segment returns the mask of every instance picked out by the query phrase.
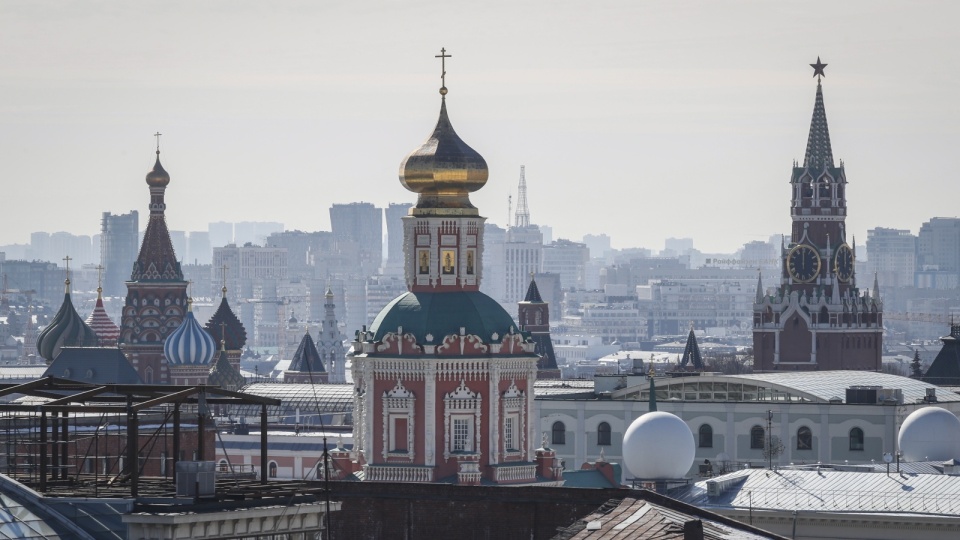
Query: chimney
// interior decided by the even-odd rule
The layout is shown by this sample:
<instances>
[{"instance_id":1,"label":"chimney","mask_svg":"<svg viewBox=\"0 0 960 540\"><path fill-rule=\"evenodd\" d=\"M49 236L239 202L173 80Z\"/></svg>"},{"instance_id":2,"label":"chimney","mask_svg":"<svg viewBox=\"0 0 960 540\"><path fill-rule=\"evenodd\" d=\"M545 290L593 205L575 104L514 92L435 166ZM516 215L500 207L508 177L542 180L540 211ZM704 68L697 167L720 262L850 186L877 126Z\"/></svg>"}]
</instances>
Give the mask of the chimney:
<instances>
[{"instance_id":1,"label":"chimney","mask_svg":"<svg viewBox=\"0 0 960 540\"><path fill-rule=\"evenodd\" d=\"M683 526L683 540L704 540L703 524L701 520L697 519L695 520L686 521Z\"/></svg>"}]
</instances>

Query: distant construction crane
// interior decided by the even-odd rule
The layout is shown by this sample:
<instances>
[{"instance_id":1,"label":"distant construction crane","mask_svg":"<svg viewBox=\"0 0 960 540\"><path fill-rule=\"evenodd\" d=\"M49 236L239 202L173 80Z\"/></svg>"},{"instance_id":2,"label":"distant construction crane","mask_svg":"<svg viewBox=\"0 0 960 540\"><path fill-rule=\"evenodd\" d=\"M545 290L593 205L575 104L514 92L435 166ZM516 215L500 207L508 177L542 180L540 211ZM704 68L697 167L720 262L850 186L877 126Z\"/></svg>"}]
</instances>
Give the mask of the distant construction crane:
<instances>
[{"instance_id":1,"label":"distant construction crane","mask_svg":"<svg viewBox=\"0 0 960 540\"><path fill-rule=\"evenodd\" d=\"M2 276L2 290L0 290L0 304L5 308L9 306L9 299L8 295L14 294L26 296L27 304L30 304L32 300L32 295L36 294L36 290L30 289L32 290L10 289L8 286L8 276L5 272Z\"/></svg>"}]
</instances>

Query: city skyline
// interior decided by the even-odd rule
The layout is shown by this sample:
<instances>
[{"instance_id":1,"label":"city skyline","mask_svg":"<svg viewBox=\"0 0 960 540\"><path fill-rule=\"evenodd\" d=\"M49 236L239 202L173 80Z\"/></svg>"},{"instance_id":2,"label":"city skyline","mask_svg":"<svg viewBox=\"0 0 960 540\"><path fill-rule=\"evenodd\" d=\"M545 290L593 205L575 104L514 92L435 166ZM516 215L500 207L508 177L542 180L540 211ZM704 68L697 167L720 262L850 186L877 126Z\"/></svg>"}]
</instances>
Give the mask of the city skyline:
<instances>
[{"instance_id":1,"label":"city skyline","mask_svg":"<svg viewBox=\"0 0 960 540\"><path fill-rule=\"evenodd\" d=\"M210 221L282 221L288 229L331 230L327 210L332 204L366 201L381 207L411 199L396 181L397 166L411 145L426 138L439 105L439 47L454 55L447 63L448 105L457 127L488 160L491 181L474 202L491 223L506 225L509 194L515 198L521 164L526 166L531 222L554 226L554 237L578 240L585 234L609 233L615 248L662 246L666 237L692 237L702 252L728 252L787 228L791 161L802 160L816 84L808 65L819 55L827 65L824 92L835 156L850 165L850 230L863 244L867 229L879 226L917 231L930 217L958 215L942 193L950 188L949 149L960 143L960 110L951 99L960 87L960 56L952 50L951 3L832 3L643 5L604 1L583 9L543 2L465 6L376 2L372 6L234 3L56 4L48 1L0 5L0 70L7 99L0 106L0 171L7 208L0 244L25 243L32 231L96 234L101 211L123 212L144 207L143 176L152 166L155 130L162 132L161 157L172 178L167 197L170 230L203 230ZM890 196L907 184L911 196ZM722 213L724 227L712 223Z\"/></svg>"}]
</instances>

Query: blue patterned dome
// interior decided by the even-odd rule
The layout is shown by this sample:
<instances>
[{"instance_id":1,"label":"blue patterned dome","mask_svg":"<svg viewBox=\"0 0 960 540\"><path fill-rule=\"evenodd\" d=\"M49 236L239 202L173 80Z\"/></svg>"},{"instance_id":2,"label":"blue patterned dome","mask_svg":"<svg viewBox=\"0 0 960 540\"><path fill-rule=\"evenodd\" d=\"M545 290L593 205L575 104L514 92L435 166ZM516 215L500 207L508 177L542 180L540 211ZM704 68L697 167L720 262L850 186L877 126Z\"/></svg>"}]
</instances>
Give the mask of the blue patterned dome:
<instances>
[{"instance_id":1,"label":"blue patterned dome","mask_svg":"<svg viewBox=\"0 0 960 540\"><path fill-rule=\"evenodd\" d=\"M164 353L169 363L177 365L209 365L216 351L216 344L213 338L199 323L194 316L193 311L189 309L181 325L167 337L164 343Z\"/></svg>"}]
</instances>

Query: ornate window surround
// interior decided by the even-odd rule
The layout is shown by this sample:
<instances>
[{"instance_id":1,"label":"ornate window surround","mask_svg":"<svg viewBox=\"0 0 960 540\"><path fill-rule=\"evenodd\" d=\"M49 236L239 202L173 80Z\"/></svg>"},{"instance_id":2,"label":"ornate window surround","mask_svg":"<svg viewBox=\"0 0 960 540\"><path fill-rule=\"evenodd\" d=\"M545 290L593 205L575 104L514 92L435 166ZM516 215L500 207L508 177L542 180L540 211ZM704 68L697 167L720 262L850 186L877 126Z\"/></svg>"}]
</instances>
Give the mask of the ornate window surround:
<instances>
[{"instance_id":1,"label":"ornate window surround","mask_svg":"<svg viewBox=\"0 0 960 540\"><path fill-rule=\"evenodd\" d=\"M501 405L501 418L504 419L502 426L503 433L501 437L502 450L504 457L517 457L522 458L526 447L526 428L527 418L525 418L525 393L517 388L515 380L511 380L511 386L502 394ZM517 419L514 427L515 439L515 448L506 448L506 420L509 416Z\"/></svg>"},{"instance_id":2,"label":"ornate window surround","mask_svg":"<svg viewBox=\"0 0 960 540\"><path fill-rule=\"evenodd\" d=\"M405 388L399 378L394 388L383 393L382 442L382 456L385 461L390 457L395 458L404 458L413 461L415 456L414 440L415 395ZM397 434L392 432L397 418L405 418L407 426L406 432L407 445L406 450L390 450Z\"/></svg>"},{"instance_id":3,"label":"ornate window surround","mask_svg":"<svg viewBox=\"0 0 960 540\"><path fill-rule=\"evenodd\" d=\"M478 454L481 447L481 436L482 396L480 392L472 392L465 384L465 380L461 379L460 386L452 392L446 394L444 398L444 459L449 460L453 451L453 422L454 418L472 417L471 428L472 432L472 451L466 454Z\"/></svg>"}]
</instances>

